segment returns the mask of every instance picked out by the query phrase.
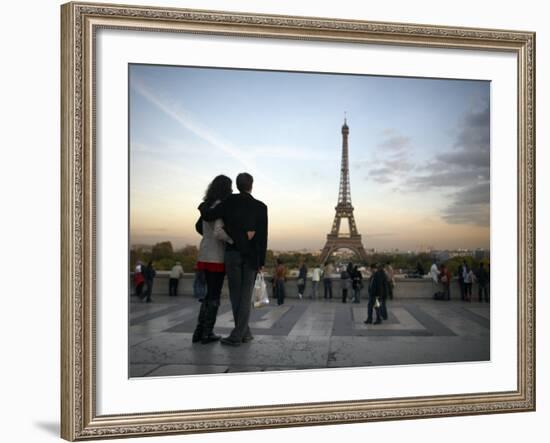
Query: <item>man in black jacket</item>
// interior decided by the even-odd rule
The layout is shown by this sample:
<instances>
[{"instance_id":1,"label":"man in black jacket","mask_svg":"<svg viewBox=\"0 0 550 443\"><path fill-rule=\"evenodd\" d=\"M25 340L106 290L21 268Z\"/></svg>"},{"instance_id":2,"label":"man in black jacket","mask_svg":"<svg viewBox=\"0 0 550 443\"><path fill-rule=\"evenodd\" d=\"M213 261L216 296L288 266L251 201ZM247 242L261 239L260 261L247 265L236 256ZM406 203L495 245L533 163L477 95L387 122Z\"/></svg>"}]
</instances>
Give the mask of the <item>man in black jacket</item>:
<instances>
[{"instance_id":1,"label":"man in black jacket","mask_svg":"<svg viewBox=\"0 0 550 443\"><path fill-rule=\"evenodd\" d=\"M247 173L242 173L237 176L236 184L240 194L233 194L214 208L209 209L203 203L199 208L203 220L212 221L221 218L224 223L224 229L233 240L234 244L227 244L224 259L235 326L230 335L221 340L222 344L237 346L252 339L249 327L249 322L252 294L257 272L264 267L267 247L267 206L260 201L253 198L251 194L253 182L253 177Z\"/></svg>"},{"instance_id":2,"label":"man in black jacket","mask_svg":"<svg viewBox=\"0 0 550 443\"><path fill-rule=\"evenodd\" d=\"M369 324L373 323L372 312L374 307L376 311L376 320L374 324L378 324L382 323L382 319L387 320L386 300L389 290L387 276L382 265L378 265L373 264L371 267L371 274L368 291L369 299L367 308L368 316L364 323Z\"/></svg>"}]
</instances>

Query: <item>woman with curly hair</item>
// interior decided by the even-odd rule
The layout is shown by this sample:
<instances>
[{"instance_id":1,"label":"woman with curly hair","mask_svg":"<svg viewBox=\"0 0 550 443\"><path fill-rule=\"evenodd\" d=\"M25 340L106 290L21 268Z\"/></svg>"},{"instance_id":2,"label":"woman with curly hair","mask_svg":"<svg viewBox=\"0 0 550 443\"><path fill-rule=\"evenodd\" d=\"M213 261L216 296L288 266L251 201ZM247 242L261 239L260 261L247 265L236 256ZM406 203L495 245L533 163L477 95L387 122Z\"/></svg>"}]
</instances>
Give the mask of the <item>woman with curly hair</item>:
<instances>
[{"instance_id":1,"label":"woman with curly hair","mask_svg":"<svg viewBox=\"0 0 550 443\"><path fill-rule=\"evenodd\" d=\"M223 221L219 219L208 222L200 218L196 225L197 231L203 236L200 243L196 268L198 272L203 271L206 279L206 294L202 302L197 323L192 339L193 343L200 342L204 344L220 340L220 336L216 335L213 331L216 320L225 274L224 256L226 243L234 243L225 231ZM224 175L218 175L209 185L203 199L203 204L212 209L232 194L232 180Z\"/></svg>"}]
</instances>

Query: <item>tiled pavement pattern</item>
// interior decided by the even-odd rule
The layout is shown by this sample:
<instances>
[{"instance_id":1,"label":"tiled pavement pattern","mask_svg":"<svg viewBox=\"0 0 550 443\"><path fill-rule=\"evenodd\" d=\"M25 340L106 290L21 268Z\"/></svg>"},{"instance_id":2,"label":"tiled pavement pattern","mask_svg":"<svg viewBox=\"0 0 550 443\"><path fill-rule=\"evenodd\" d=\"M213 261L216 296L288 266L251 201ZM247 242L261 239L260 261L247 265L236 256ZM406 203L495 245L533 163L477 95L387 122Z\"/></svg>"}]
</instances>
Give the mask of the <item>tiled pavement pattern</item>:
<instances>
[{"instance_id":1,"label":"tiled pavement pattern","mask_svg":"<svg viewBox=\"0 0 550 443\"><path fill-rule=\"evenodd\" d=\"M434 301L414 299L388 302L389 319L380 325L364 325L367 312L367 304L343 304L337 300L289 300L280 306L273 305L253 310L250 324L255 340L236 348L214 343L206 345L192 343L191 338L200 304L192 298L181 296L175 298L157 296L151 304L142 304L133 297L130 305L129 356L131 377L225 373L232 372L313 369L345 367L455 362L462 361L485 361L490 359L490 304ZM233 320L228 299L223 299L215 329L218 334L227 335L232 328Z\"/></svg>"}]
</instances>

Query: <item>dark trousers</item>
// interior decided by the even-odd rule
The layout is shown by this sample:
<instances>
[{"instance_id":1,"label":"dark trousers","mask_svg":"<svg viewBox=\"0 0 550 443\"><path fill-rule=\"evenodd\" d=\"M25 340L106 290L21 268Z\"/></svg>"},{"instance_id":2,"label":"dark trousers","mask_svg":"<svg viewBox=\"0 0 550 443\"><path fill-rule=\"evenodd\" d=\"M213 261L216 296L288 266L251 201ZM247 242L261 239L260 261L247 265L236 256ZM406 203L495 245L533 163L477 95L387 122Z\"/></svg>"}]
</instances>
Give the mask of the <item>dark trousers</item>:
<instances>
[{"instance_id":1,"label":"dark trousers","mask_svg":"<svg viewBox=\"0 0 550 443\"><path fill-rule=\"evenodd\" d=\"M472 293L472 283L466 283L465 281L464 286L465 290L464 299L466 301L471 301Z\"/></svg>"},{"instance_id":2,"label":"dark trousers","mask_svg":"<svg viewBox=\"0 0 550 443\"><path fill-rule=\"evenodd\" d=\"M284 303L285 295L285 287L284 280L276 280L274 283L274 288L273 286L274 291L274 295L277 300L277 304L280 305Z\"/></svg>"},{"instance_id":3,"label":"dark trousers","mask_svg":"<svg viewBox=\"0 0 550 443\"><path fill-rule=\"evenodd\" d=\"M142 282L136 285L136 296L137 296L141 298L142 296L144 286L144 282Z\"/></svg>"},{"instance_id":4,"label":"dark trousers","mask_svg":"<svg viewBox=\"0 0 550 443\"><path fill-rule=\"evenodd\" d=\"M354 288L353 291L353 300L351 300L355 303L360 303L360 299L361 289L359 288Z\"/></svg>"},{"instance_id":5,"label":"dark trousers","mask_svg":"<svg viewBox=\"0 0 550 443\"><path fill-rule=\"evenodd\" d=\"M206 295L201 301L201 306L196 327L193 336L193 340L196 341L209 336L212 332L216 321L225 274L225 272L217 272L205 271L206 291Z\"/></svg>"},{"instance_id":6,"label":"dark trousers","mask_svg":"<svg viewBox=\"0 0 550 443\"><path fill-rule=\"evenodd\" d=\"M318 293L319 281L313 281L312 279L312 291L310 297L312 299L317 299L318 297Z\"/></svg>"},{"instance_id":7,"label":"dark trousers","mask_svg":"<svg viewBox=\"0 0 550 443\"><path fill-rule=\"evenodd\" d=\"M153 288L153 280L146 280L145 284L146 286L144 297L148 303L149 302L151 301L152 290Z\"/></svg>"},{"instance_id":8,"label":"dark trousers","mask_svg":"<svg viewBox=\"0 0 550 443\"><path fill-rule=\"evenodd\" d=\"M483 300L483 294L484 296L484 300L487 302L489 302L489 296L488 285L486 284L479 284L478 286L478 290L479 302L482 302Z\"/></svg>"},{"instance_id":9,"label":"dark trousers","mask_svg":"<svg viewBox=\"0 0 550 443\"><path fill-rule=\"evenodd\" d=\"M342 303L346 303L347 302L348 290L347 288L343 288L342 291Z\"/></svg>"},{"instance_id":10,"label":"dark trousers","mask_svg":"<svg viewBox=\"0 0 550 443\"><path fill-rule=\"evenodd\" d=\"M230 335L232 339L240 340L250 333L249 322L252 295L257 272L257 270L253 268L247 263L243 259L239 251L227 250L225 253L225 264L228 281L229 291L235 325Z\"/></svg>"},{"instance_id":11,"label":"dark trousers","mask_svg":"<svg viewBox=\"0 0 550 443\"><path fill-rule=\"evenodd\" d=\"M332 279L328 278L326 278L323 280L324 286L324 297L325 299L330 298L331 300L333 295L332 288Z\"/></svg>"},{"instance_id":12,"label":"dark trousers","mask_svg":"<svg viewBox=\"0 0 550 443\"><path fill-rule=\"evenodd\" d=\"M461 300L464 300L465 298L465 284L463 279L459 279L459 286L460 290Z\"/></svg>"},{"instance_id":13,"label":"dark trousers","mask_svg":"<svg viewBox=\"0 0 550 443\"><path fill-rule=\"evenodd\" d=\"M443 284L443 291L445 295L445 300L450 300L450 284Z\"/></svg>"},{"instance_id":14,"label":"dark trousers","mask_svg":"<svg viewBox=\"0 0 550 443\"><path fill-rule=\"evenodd\" d=\"M382 319L387 320L388 318L387 308L386 299L387 298L384 297L380 298L380 314L382 318Z\"/></svg>"},{"instance_id":15,"label":"dark trousers","mask_svg":"<svg viewBox=\"0 0 550 443\"><path fill-rule=\"evenodd\" d=\"M177 296L178 287L179 283L179 279L174 278L170 278L169 281L169 296Z\"/></svg>"},{"instance_id":16,"label":"dark trousers","mask_svg":"<svg viewBox=\"0 0 550 443\"><path fill-rule=\"evenodd\" d=\"M220 306L220 301L221 293L225 276L225 272L219 272L205 271L206 287L206 295L204 300L207 304L211 304L216 306Z\"/></svg>"}]
</instances>

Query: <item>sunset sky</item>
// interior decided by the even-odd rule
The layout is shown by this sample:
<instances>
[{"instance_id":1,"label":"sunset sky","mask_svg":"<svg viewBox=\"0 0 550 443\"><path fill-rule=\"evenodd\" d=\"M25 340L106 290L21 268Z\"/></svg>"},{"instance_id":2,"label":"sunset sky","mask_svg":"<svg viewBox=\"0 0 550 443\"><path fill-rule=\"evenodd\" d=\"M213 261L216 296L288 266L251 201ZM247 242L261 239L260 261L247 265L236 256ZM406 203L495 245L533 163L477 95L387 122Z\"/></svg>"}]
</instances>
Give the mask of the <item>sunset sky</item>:
<instances>
[{"instance_id":1,"label":"sunset sky","mask_svg":"<svg viewBox=\"0 0 550 443\"><path fill-rule=\"evenodd\" d=\"M253 195L267 204L269 209L269 248L277 250L321 249L332 224L338 193L344 112L350 129L349 144L351 194L357 226L366 248L410 250L424 245L441 249L489 247L490 83L485 81L402 78L354 75L130 65L130 243L137 244L171 240L175 247L198 243L200 238L194 231L197 209L208 183L219 173L234 178L240 172L250 172L255 178Z\"/></svg>"}]
</instances>

